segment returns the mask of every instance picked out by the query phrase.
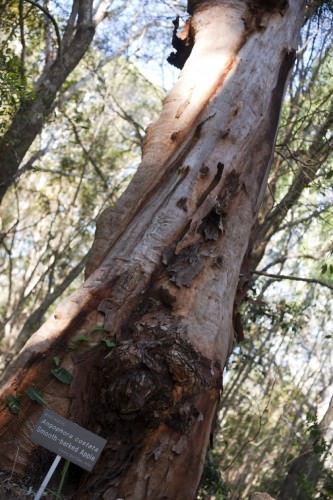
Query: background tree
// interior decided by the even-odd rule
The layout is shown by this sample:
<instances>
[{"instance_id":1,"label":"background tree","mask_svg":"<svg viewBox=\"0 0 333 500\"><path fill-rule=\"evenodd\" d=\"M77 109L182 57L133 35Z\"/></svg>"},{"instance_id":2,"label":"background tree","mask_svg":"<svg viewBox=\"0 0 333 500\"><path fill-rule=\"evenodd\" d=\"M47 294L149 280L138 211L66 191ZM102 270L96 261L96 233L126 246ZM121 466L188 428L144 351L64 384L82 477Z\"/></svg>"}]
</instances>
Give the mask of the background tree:
<instances>
[{"instance_id":1,"label":"background tree","mask_svg":"<svg viewBox=\"0 0 333 500\"><path fill-rule=\"evenodd\" d=\"M131 9L135 7L135 1L126 10L123 5L117 5L111 0L100 1L86 0L73 0L69 10L67 5L54 5L55 12L50 12L48 5L44 6L31 0L2 0L1 10L5 35L2 44L3 57L2 64L8 71L5 83L5 100L15 105L2 127L5 131L0 141L0 159L2 166L0 177L0 201L17 176L19 167L30 146L41 131L46 119L54 108L57 94L90 47L98 25L103 21L117 15L117 21L105 23L110 30L117 28L121 11L123 16L120 20L120 29L127 29L127 37L122 36L119 43L115 43L115 49L128 44L131 39L141 34L142 26L135 25L133 30L125 17ZM11 44L18 34L20 41L21 49L19 57L12 49ZM42 44L43 49L38 60L34 59L33 64L29 64L35 49L40 50ZM13 26L11 20L14 15L17 20ZM26 32L30 34L26 40Z\"/></svg>"},{"instance_id":2,"label":"background tree","mask_svg":"<svg viewBox=\"0 0 333 500\"><path fill-rule=\"evenodd\" d=\"M134 57L131 65L127 59L138 50L137 40L143 26L149 26L151 19L144 15L137 26L128 28L125 21L120 19L117 26L112 17L104 19L104 25L112 30L116 26L126 32L126 36L118 33L113 48L106 47L104 31L96 33L95 42L60 91L48 118L44 116L43 131L37 137L19 168L14 184L2 204L1 217L1 280L2 292L0 296L1 320L1 366L5 365L33 331L39 327L46 312L63 293L70 293L72 283L82 273L92 239L95 219L106 203L114 201L134 170L139 159L144 128L152 119L159 108L163 93L155 88L141 73ZM10 120L15 115L19 101L37 76L40 63L46 57L44 20L49 21L43 12L31 6L25 17L25 50L24 67L26 78L16 99L12 81L20 81L20 64L13 65L13 70L4 73L6 79L11 82L2 102L3 129L11 127ZM20 62L21 39L19 24L13 26L5 14L12 16L19 4L4 5L4 15L1 20L9 32L2 45L4 57ZM60 27L63 13L54 6ZM125 110L134 103L134 87L137 91L137 99L130 112Z\"/></svg>"}]
</instances>

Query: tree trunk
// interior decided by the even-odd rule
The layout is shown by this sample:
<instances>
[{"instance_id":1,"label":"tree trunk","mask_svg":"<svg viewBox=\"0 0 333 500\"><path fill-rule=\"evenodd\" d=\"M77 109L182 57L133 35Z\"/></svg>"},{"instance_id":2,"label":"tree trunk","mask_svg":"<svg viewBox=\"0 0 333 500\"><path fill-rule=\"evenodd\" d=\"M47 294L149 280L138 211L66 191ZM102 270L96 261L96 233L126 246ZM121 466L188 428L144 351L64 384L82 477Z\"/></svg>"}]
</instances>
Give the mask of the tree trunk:
<instances>
[{"instance_id":1,"label":"tree trunk","mask_svg":"<svg viewBox=\"0 0 333 500\"><path fill-rule=\"evenodd\" d=\"M105 437L108 444L93 472L81 478L77 499L191 499L195 497L218 406L223 368L234 343L233 310L240 269L251 231L265 188L286 79L293 62L303 14L303 2L252 2L221 0L190 3L188 11L192 14L190 32L195 44L174 89L165 101L160 119L147 132L141 164L132 182L113 210L106 211L99 223L88 269L89 277L80 290L59 306L53 315L28 342L8 371L1 391L2 399L14 394L21 395L20 411L14 417L3 402L0 411L0 434L4 450L0 458L0 469L11 471L15 459L15 471L22 475L32 470L42 474L49 463L42 459L45 452L30 442L31 431L42 409L23 395L32 384L40 390L52 409ZM62 384L50 375L54 355L61 358L63 367L74 375L70 386ZM101 341L104 336L117 342L109 352ZM74 338L84 334L89 341L78 343Z\"/></svg>"},{"instance_id":2,"label":"tree trunk","mask_svg":"<svg viewBox=\"0 0 333 500\"><path fill-rule=\"evenodd\" d=\"M324 466L326 446L325 439L333 420L333 398L332 396L326 412L319 424L314 427L308 440L303 447L299 456L295 458L290 468L282 485L278 498L280 500L311 500L314 496L317 484L322 476Z\"/></svg>"}]
</instances>

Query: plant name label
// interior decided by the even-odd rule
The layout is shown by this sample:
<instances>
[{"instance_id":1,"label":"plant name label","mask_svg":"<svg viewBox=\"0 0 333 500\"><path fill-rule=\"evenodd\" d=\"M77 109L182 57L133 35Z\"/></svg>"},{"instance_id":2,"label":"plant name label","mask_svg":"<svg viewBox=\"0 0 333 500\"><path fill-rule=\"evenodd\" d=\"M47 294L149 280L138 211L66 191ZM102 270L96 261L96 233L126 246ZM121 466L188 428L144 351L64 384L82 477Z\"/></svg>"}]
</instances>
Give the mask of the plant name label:
<instances>
[{"instance_id":1,"label":"plant name label","mask_svg":"<svg viewBox=\"0 0 333 500\"><path fill-rule=\"evenodd\" d=\"M65 418L46 408L41 416L34 429L31 438L34 443L40 445L86 470L91 471L99 457L106 443L106 440Z\"/></svg>"}]
</instances>

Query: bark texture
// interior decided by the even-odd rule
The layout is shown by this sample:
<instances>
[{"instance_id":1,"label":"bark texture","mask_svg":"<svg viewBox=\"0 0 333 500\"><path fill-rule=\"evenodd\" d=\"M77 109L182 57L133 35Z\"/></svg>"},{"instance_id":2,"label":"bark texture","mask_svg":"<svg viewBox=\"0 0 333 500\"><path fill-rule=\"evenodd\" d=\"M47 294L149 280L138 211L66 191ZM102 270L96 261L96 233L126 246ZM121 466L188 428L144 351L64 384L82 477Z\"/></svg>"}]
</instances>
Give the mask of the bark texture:
<instances>
[{"instance_id":1,"label":"bark texture","mask_svg":"<svg viewBox=\"0 0 333 500\"><path fill-rule=\"evenodd\" d=\"M107 446L93 473L82 478L76 496L81 499L191 499L195 497L215 418L222 378L221 373L234 342L233 311L240 270L266 183L286 79L293 63L304 3L299 0L272 3L221 0L190 3L191 30L194 46L174 89L166 99L160 119L148 129L141 164L132 182L114 209L105 211L99 222L87 272L88 278L82 288L56 309L53 315L28 342L8 371L1 390L0 434L4 449L0 462L1 469L11 470L16 459L15 471L23 475L31 467L40 475L48 465L41 449L34 447L29 438L42 409L23 396L30 385L38 387L51 408L107 438ZM73 381L68 387L50 376L54 355L61 358L63 367L73 374ZM11 394L21 394L21 408L16 417L10 413L4 401ZM109 351L100 342L105 336L117 344ZM78 346L77 335L85 335L89 340Z\"/></svg>"}]
</instances>

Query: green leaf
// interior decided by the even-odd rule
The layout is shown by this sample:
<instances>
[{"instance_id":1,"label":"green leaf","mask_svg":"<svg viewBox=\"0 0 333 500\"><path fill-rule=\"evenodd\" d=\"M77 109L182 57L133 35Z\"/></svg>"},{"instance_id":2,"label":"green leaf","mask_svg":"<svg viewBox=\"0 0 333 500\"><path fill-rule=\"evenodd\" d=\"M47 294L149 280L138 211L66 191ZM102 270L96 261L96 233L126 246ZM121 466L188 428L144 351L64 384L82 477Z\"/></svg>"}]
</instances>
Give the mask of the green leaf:
<instances>
[{"instance_id":1,"label":"green leaf","mask_svg":"<svg viewBox=\"0 0 333 500\"><path fill-rule=\"evenodd\" d=\"M83 335L79 335L73 339L72 340L69 345L68 348L70 351L74 351L78 349L80 344L85 342L89 341L89 338L87 336Z\"/></svg>"},{"instance_id":2,"label":"green leaf","mask_svg":"<svg viewBox=\"0 0 333 500\"><path fill-rule=\"evenodd\" d=\"M61 382L68 385L72 383L71 382L73 378L72 374L68 372L65 368L59 367L56 368L51 370L51 374Z\"/></svg>"},{"instance_id":3,"label":"green leaf","mask_svg":"<svg viewBox=\"0 0 333 500\"><path fill-rule=\"evenodd\" d=\"M46 407L48 403L44 400L40 391L33 387L29 387L26 391L27 396L33 401L34 401L41 405L46 405Z\"/></svg>"},{"instance_id":4,"label":"green leaf","mask_svg":"<svg viewBox=\"0 0 333 500\"><path fill-rule=\"evenodd\" d=\"M60 356L54 356L53 358L53 362L56 367L59 367L61 362L60 358L58 357Z\"/></svg>"},{"instance_id":5,"label":"green leaf","mask_svg":"<svg viewBox=\"0 0 333 500\"><path fill-rule=\"evenodd\" d=\"M76 337L73 340L73 342L78 343L85 342L89 340L90 339L86 336L84 335L80 335Z\"/></svg>"},{"instance_id":6,"label":"green leaf","mask_svg":"<svg viewBox=\"0 0 333 500\"><path fill-rule=\"evenodd\" d=\"M106 330L103 326L99 325L97 325L92 328L91 333L98 332L106 332L109 330Z\"/></svg>"},{"instance_id":7,"label":"green leaf","mask_svg":"<svg viewBox=\"0 0 333 500\"><path fill-rule=\"evenodd\" d=\"M104 343L107 348L111 349L117 346L116 342L113 340L108 338L104 338L100 341L103 343Z\"/></svg>"},{"instance_id":8,"label":"green leaf","mask_svg":"<svg viewBox=\"0 0 333 500\"><path fill-rule=\"evenodd\" d=\"M11 412L12 413L16 415L19 413L20 407L20 400L18 396L10 395L6 398L6 404L7 406Z\"/></svg>"}]
</instances>

